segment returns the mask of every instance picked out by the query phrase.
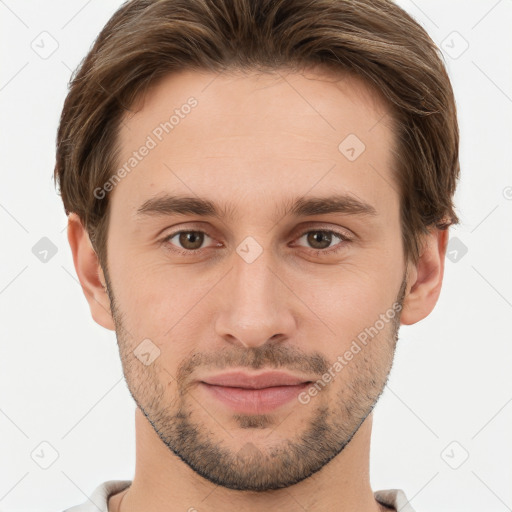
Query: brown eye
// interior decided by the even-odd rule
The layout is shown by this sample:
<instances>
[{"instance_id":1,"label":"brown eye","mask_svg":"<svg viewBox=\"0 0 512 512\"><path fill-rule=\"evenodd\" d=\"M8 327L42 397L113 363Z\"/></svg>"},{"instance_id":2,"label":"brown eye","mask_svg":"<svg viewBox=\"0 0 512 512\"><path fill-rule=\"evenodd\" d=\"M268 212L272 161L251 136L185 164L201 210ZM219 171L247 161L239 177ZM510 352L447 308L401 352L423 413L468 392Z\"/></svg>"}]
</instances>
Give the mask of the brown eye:
<instances>
[{"instance_id":1,"label":"brown eye","mask_svg":"<svg viewBox=\"0 0 512 512\"><path fill-rule=\"evenodd\" d=\"M173 233L166 237L163 241L167 245L172 246L172 249L182 253L189 252L193 253L200 250L205 241L205 238L210 238L207 234L201 231L195 231L190 230L186 231L181 231ZM174 242L172 240L174 239L178 239Z\"/></svg>"},{"instance_id":2,"label":"brown eye","mask_svg":"<svg viewBox=\"0 0 512 512\"><path fill-rule=\"evenodd\" d=\"M179 233L179 242L183 248L193 250L199 249L204 241L204 233L193 231L188 232L183 232Z\"/></svg>"},{"instance_id":3,"label":"brown eye","mask_svg":"<svg viewBox=\"0 0 512 512\"><path fill-rule=\"evenodd\" d=\"M307 234L307 241L311 244L312 248L317 249L325 249L329 247L331 243L332 239L332 233L325 231L312 231Z\"/></svg>"},{"instance_id":4,"label":"brown eye","mask_svg":"<svg viewBox=\"0 0 512 512\"><path fill-rule=\"evenodd\" d=\"M351 240L347 235L330 230L311 230L309 231L303 232L299 239L305 238L307 245L317 256L334 254L344 249ZM340 241L331 245L333 241L336 242L336 239ZM300 246L305 247L301 243Z\"/></svg>"}]
</instances>

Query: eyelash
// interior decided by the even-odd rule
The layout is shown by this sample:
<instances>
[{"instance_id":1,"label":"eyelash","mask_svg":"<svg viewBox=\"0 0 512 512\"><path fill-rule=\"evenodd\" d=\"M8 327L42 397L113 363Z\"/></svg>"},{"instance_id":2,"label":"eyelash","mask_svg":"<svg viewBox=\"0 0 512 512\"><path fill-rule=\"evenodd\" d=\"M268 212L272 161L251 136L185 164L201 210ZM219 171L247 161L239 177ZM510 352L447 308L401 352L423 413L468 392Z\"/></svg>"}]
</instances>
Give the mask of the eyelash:
<instances>
[{"instance_id":1,"label":"eyelash","mask_svg":"<svg viewBox=\"0 0 512 512\"><path fill-rule=\"evenodd\" d=\"M341 239L341 241L332 248L322 249L310 249L315 256L333 255L344 249L346 244L342 242L349 242L352 240L344 234L337 231L324 229L309 229L301 233L298 238L300 238L309 233L329 233ZM169 250L184 256L193 256L203 252L205 248L190 250L177 248L169 241L177 235L184 233L201 233L213 239L207 232L200 230L189 229L187 230L181 230L171 233L162 240L162 243L174 247Z\"/></svg>"}]
</instances>

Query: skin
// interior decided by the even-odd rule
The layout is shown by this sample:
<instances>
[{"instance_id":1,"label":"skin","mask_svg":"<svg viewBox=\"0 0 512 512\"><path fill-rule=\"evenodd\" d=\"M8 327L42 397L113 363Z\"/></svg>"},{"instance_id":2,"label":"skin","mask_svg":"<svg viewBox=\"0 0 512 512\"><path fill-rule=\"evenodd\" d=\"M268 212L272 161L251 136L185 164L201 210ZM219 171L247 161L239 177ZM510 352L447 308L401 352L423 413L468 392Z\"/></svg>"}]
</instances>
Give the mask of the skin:
<instances>
[{"instance_id":1,"label":"skin","mask_svg":"<svg viewBox=\"0 0 512 512\"><path fill-rule=\"evenodd\" d=\"M95 322L116 332L126 382L136 403L136 468L132 486L109 499L109 511L267 511L388 511L375 500L369 479L369 452L373 409L385 385L392 366L399 326L417 323L433 310L441 289L448 231L431 230L417 265L404 259L400 228L399 197L392 171L393 120L384 101L357 78L334 76L314 68L301 72L215 74L185 71L165 77L126 115L119 134L121 166L169 114L193 95L199 103L110 193L111 211L108 239L108 271L102 268L78 216L69 214L68 235L78 276ZM199 379L231 369L252 371L277 368L316 382L363 331L399 301L403 308L306 405L295 399L266 415L237 414L205 392ZM376 216L331 213L299 218L274 214L290 200L300 196L326 196L335 192L351 194L375 207ZM136 211L146 200L164 192L211 199L220 206L229 204L232 215L222 220L194 215L136 216ZM181 229L205 232L200 255L181 255L171 249L186 251L198 247L176 236L163 242L164 238ZM352 163L337 148L350 132L365 143L366 150ZM143 365L133 352L148 337L161 352L150 365ZM248 235L255 239L263 252L249 264L235 250ZM313 245L318 230L331 230L352 236L348 243L333 236L331 243ZM327 250L339 244L338 254L315 254L315 249Z\"/></svg>"}]
</instances>

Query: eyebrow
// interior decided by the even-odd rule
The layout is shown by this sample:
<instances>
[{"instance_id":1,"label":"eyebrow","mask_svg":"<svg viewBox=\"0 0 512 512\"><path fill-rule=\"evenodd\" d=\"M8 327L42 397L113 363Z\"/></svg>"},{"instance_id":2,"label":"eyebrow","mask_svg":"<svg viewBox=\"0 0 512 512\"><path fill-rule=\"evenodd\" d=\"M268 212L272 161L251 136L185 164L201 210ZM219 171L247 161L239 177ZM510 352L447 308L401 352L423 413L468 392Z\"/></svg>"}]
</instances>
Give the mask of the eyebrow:
<instances>
[{"instance_id":1,"label":"eyebrow","mask_svg":"<svg viewBox=\"0 0 512 512\"><path fill-rule=\"evenodd\" d=\"M370 204L350 194L335 194L324 197L299 197L286 201L284 205L276 210L274 220L288 216L303 217L336 213L347 215L376 216L378 211ZM136 210L136 218L152 216L191 215L216 218L222 220L229 218L235 218L236 209L234 203L229 203L221 207L209 199L194 197L164 194L147 200Z\"/></svg>"}]
</instances>

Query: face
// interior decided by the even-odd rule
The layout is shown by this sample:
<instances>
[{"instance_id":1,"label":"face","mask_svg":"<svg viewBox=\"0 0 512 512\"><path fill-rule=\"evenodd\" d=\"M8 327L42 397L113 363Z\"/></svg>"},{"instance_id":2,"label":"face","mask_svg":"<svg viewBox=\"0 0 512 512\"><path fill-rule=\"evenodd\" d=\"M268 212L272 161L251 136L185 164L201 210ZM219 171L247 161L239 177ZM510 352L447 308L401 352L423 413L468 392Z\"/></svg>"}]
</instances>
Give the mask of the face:
<instances>
[{"instance_id":1,"label":"face","mask_svg":"<svg viewBox=\"0 0 512 512\"><path fill-rule=\"evenodd\" d=\"M312 475L342 451L376 404L391 369L406 286L406 270L401 239L398 195L393 175L391 118L384 104L357 79L335 77L312 70L303 73L245 74L183 72L162 79L120 126L119 166L129 170L110 192L111 210L108 237L108 270L105 274L124 373L132 396L165 445L200 475L227 488L261 491L289 486Z\"/></svg>"}]
</instances>

